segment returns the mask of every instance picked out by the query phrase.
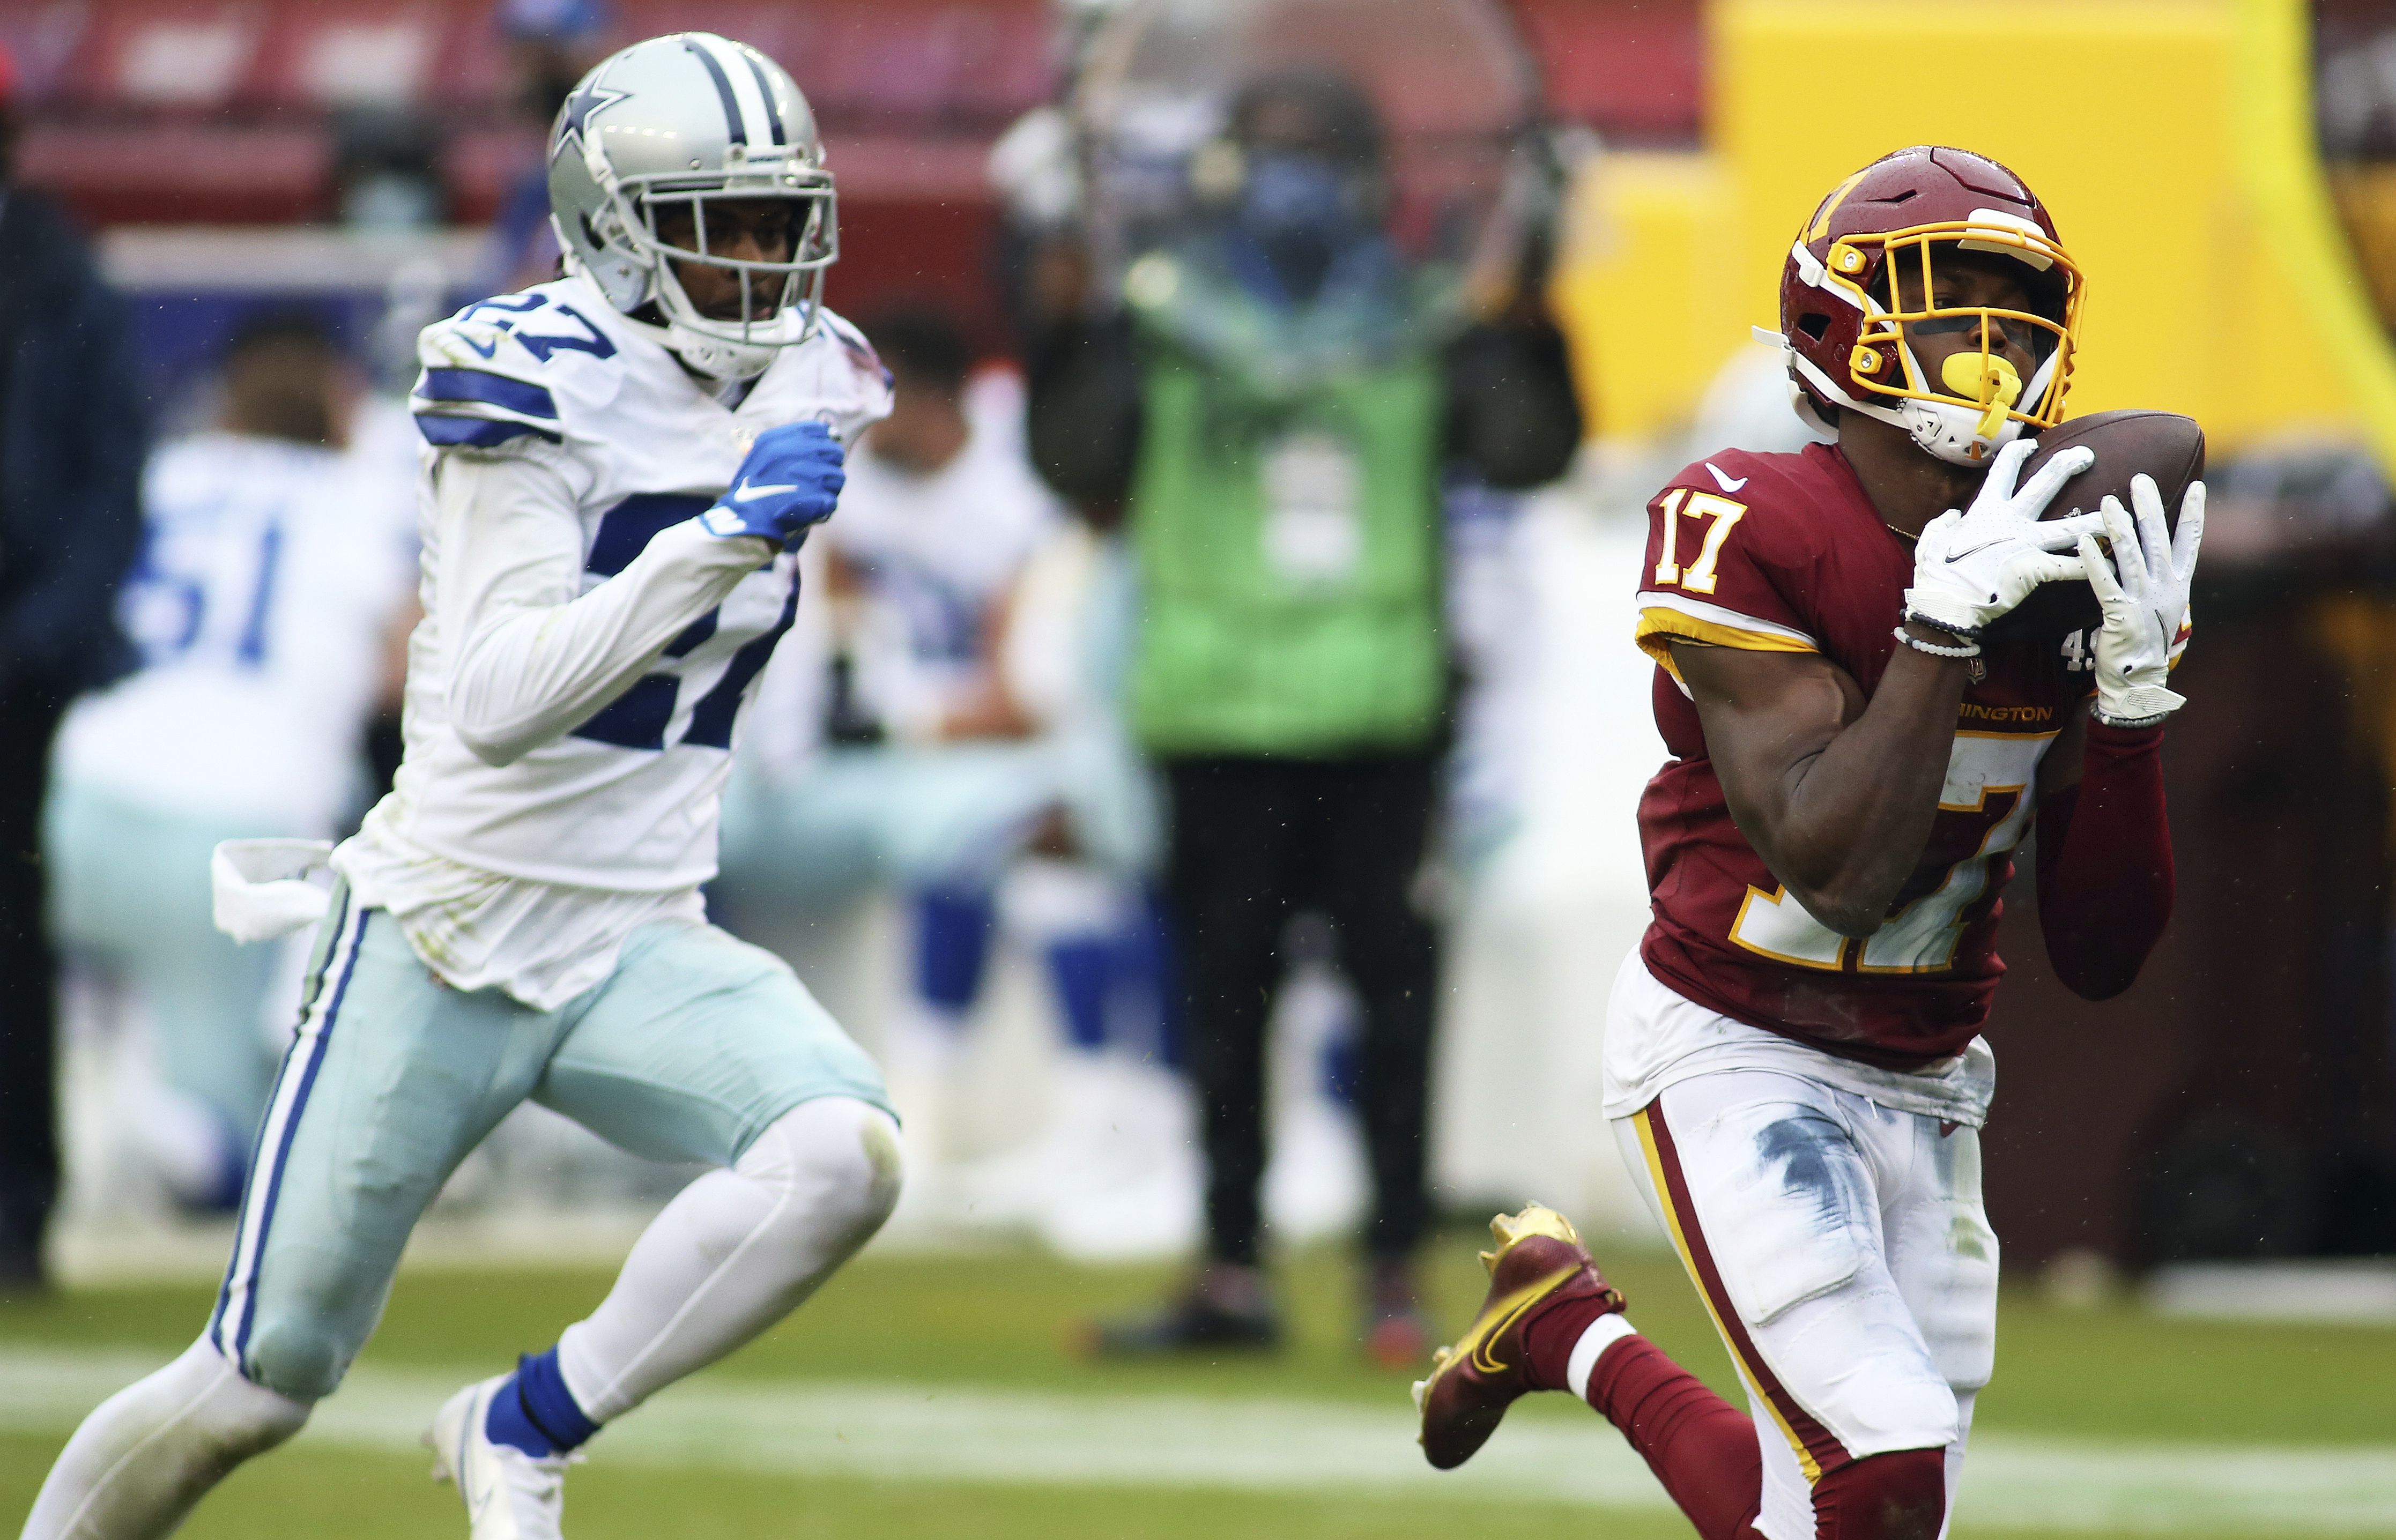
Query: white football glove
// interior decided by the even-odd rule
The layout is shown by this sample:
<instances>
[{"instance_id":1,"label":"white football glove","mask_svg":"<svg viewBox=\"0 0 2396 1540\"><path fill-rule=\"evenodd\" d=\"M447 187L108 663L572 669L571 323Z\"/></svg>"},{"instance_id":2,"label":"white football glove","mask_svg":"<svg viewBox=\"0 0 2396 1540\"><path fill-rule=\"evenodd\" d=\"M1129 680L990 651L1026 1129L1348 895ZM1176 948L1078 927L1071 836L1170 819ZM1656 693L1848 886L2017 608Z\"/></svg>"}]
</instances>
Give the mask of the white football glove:
<instances>
[{"instance_id":1,"label":"white football glove","mask_svg":"<svg viewBox=\"0 0 2396 1540\"><path fill-rule=\"evenodd\" d=\"M2083 578L2083 563L2071 551L2083 534L2102 527L2093 513L2043 524L2039 517L2066 480L2094 463L2094 452L2083 446L2062 451L2019 489L2015 485L2022 465L2037 448L2035 440L2018 440L2000 450L1968 510L1950 510L1926 524L1917 538L1913 584L1905 593L1905 617L1968 639L2017 606L2042 582Z\"/></svg>"},{"instance_id":2,"label":"white football glove","mask_svg":"<svg viewBox=\"0 0 2396 1540\"><path fill-rule=\"evenodd\" d=\"M2110 563L2090 535L2078 538L2079 556L2105 617L2092 646L2097 690L2093 713L2097 721L2117 728L2157 725L2185 702L2168 684L2173 645L2187 615L2190 582L2202 538L2206 489L2200 480L2188 485L2176 532L2167 529L2163 501L2152 478L2138 474L2130 484L2136 523L2115 498L2106 498L2099 511L2113 554Z\"/></svg>"}]
</instances>

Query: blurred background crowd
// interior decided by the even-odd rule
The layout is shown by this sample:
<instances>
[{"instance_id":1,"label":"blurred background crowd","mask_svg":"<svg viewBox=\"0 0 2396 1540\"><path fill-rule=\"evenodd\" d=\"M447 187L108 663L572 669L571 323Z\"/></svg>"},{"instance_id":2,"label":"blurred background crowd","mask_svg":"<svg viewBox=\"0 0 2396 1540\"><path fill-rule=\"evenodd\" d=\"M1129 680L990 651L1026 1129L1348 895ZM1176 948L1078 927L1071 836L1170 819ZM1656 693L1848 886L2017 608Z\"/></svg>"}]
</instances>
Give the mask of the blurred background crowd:
<instances>
[{"instance_id":1,"label":"blurred background crowd","mask_svg":"<svg viewBox=\"0 0 2396 1540\"><path fill-rule=\"evenodd\" d=\"M1595 1109L1604 985L1646 919L1632 804L1661 756L1630 624L1647 491L1694 457L1804 443L1771 357L1750 346L1788 228L1836 178L1892 144L1807 84L1874 26L1752 0L5 0L0 9L0 1275L101 1268L193 1243L219 1249L298 989L299 957L214 934L206 862L220 839L345 834L393 767L400 644L414 618L414 333L465 302L549 277L544 139L575 79L624 41L699 26L755 44L792 71L818 111L838 188L841 253L828 299L870 337L898 385L898 412L853 449L842 511L805 549L809 597L745 718L712 911L784 956L887 1067L914 1171L891 1243L1027 1236L1076 1259L1200 1258L1178 1297L1101 1335L1115 1349L1274 1336L1271 1245L1355 1236L1362 1331L1394 1361L1422 1348L1407 1258L1438 1217L1538 1195L1604 1233L1644 1226ZM2019 11L2088 46L2051 88L2152 92L2152 144L2074 145L2068 125L1964 118L1946 136L2016 161L2094 279L2079 406L2185 409L2213 431L2215 515L2170 770L2181 894L2173 933L2125 1002L2092 1008L2048 978L2033 925L2009 924L1990 1206L2017 1266L2396 1254L2396 540L2387 475L2396 431L2396 20L2369 2L2098 4ZM538 1239L557 1215L636 1209L680 1185L528 1106L459 1175L443 1211Z\"/></svg>"}]
</instances>

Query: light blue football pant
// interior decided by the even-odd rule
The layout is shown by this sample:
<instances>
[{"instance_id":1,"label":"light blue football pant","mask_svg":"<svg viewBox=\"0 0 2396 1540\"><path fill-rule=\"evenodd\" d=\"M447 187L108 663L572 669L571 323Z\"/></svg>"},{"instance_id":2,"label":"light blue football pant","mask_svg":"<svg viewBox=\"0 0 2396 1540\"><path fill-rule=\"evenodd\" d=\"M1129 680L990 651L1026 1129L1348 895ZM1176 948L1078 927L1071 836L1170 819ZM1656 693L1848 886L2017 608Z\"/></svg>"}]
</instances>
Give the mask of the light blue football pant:
<instances>
[{"instance_id":1,"label":"light blue football pant","mask_svg":"<svg viewBox=\"0 0 2396 1540\"><path fill-rule=\"evenodd\" d=\"M51 934L63 948L87 958L137 991L153 1016L160 1076L168 1085L205 1103L223 1121L229 1144L246 1148L273 1083L276 1055L263 1016L277 959L273 947L237 945L213 926L209 856L220 841L292 833L262 823L177 815L144 807L105 790L60 779L52 785L44 814L44 851Z\"/></svg>"},{"instance_id":2,"label":"light blue football pant","mask_svg":"<svg viewBox=\"0 0 2396 1540\"><path fill-rule=\"evenodd\" d=\"M746 764L737 767L723 802L720 876L711 892L739 913L745 905L824 911L840 909L884 884L910 891L974 892L989 888L1021 850L1045 813L1064 809L1086 857L1107 870L1136 878L1151 867L1158 841L1154 793L1146 766L1111 742L1087 734L1026 742L831 749L800 776L779 779Z\"/></svg>"},{"instance_id":3,"label":"light blue football pant","mask_svg":"<svg viewBox=\"0 0 2396 1540\"><path fill-rule=\"evenodd\" d=\"M283 1063L261 1130L229 1270L206 1334L252 1381L304 1402L334 1389L379 1321L402 1249L414 1225L459 1162L517 1105L528 1098L571 1118L633 1155L730 1167L767 1126L802 1102L838 1095L889 1109L879 1071L779 960L712 926L660 922L632 933L610 978L554 1011L533 1010L494 989L460 993L435 981L386 911L357 909L342 888L320 933L298 1034Z\"/></svg>"},{"instance_id":4,"label":"light blue football pant","mask_svg":"<svg viewBox=\"0 0 2396 1540\"><path fill-rule=\"evenodd\" d=\"M822 911L839 909L884 883L912 889L974 890L991 883L1020 849L1043 813L1060 803L1058 760L1046 743L829 749L800 776L776 778L745 764L735 771L723 804L719 876L710 892L738 911L759 906Z\"/></svg>"}]
</instances>

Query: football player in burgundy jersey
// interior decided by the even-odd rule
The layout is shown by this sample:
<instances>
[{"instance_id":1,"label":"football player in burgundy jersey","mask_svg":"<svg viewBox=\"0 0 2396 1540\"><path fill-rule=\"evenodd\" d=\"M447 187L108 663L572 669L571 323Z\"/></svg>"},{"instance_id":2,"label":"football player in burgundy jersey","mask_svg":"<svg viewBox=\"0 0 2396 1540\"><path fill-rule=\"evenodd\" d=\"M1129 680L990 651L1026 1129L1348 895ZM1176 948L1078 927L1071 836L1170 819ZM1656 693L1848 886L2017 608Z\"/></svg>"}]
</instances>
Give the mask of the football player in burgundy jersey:
<instances>
[{"instance_id":1,"label":"football player in burgundy jersey","mask_svg":"<svg viewBox=\"0 0 2396 1540\"><path fill-rule=\"evenodd\" d=\"M1671 756L1639 806L1655 921L1617 980L1607 1024L1605 1112L1747 1382L1750 1413L1734 1410L1637 1334L1565 1221L1541 1207L1499 1219L1484 1311L1418 1390L1431 1463L1460 1464L1527 1390L1570 1389L1619 1427L1708 1540L1933 1540L1942 1532L1977 1394L1991 1372L1998 1250L1981 1202L1978 1136L1994 1080L1981 1029L2002 969L1993 943L2012 851L2036 820L2041 923L2059 976L2093 1000L2125 989L2168 919L2174 883L2158 753L2203 521L2203 484L2191 485L2173 532L2151 480L2133 482L2135 507L2039 522L2050 500L2092 458L2075 447L2023 479L2036 432L2062 419L2083 282L2040 201L2003 166L1952 148L1913 147L1879 159L1835 188L1800 230L1783 270L1781 337L1799 409L1836 441L1792 455L1719 454L1681 472L1652 501L1637 642L1657 661L1656 716ZM2102 625L2066 636L2011 634L1996 624L2044 581L2093 586Z\"/></svg>"}]
</instances>

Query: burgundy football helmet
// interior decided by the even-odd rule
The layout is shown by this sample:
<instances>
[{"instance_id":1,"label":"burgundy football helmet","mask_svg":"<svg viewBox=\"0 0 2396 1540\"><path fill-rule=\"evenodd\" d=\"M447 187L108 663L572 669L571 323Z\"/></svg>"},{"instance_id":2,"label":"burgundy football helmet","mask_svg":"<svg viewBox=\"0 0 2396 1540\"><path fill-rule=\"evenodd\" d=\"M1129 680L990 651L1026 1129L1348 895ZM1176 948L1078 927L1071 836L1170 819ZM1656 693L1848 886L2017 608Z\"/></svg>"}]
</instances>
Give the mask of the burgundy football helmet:
<instances>
[{"instance_id":1,"label":"burgundy football helmet","mask_svg":"<svg viewBox=\"0 0 2396 1540\"><path fill-rule=\"evenodd\" d=\"M2050 428L2062 419L2078 333L2083 281L2043 205L2016 175L1993 160L1950 147L1916 146L1885 155L1843 181L1810 216L1783 265L1780 334L1757 331L1760 339L1785 351L1799 414L1828 432L1834 409L1857 411L1905 429L1924 451L1953 464L1975 466L2025 431ZM2035 311L1937 305L1934 274L1938 264L1966 252L2018 262ZM1908 331L1925 325L1972 327L1981 345L1946 359L1938 378L1929 378L1908 340ZM1990 350L1990 337L2001 332L2026 339L2038 364L2026 383L2011 361Z\"/></svg>"}]
</instances>

